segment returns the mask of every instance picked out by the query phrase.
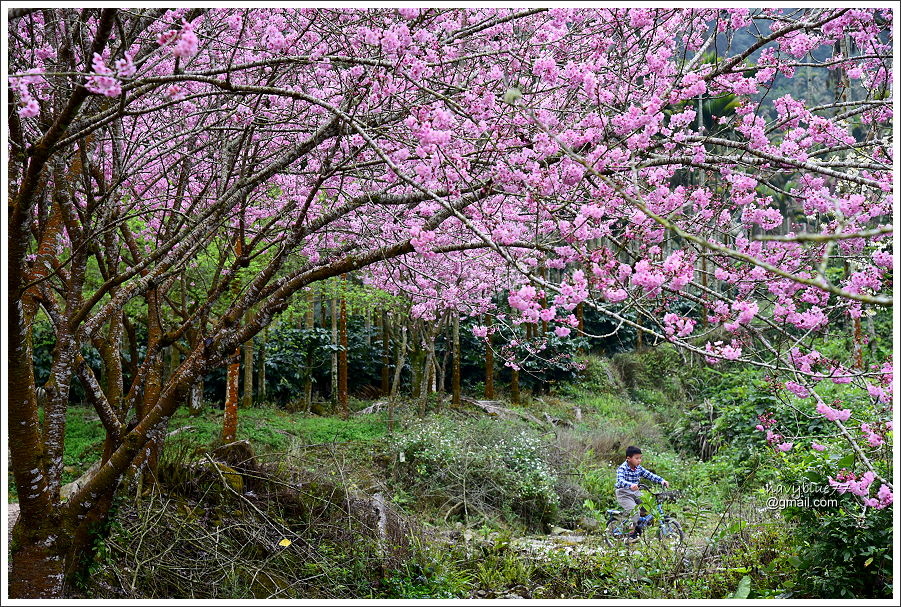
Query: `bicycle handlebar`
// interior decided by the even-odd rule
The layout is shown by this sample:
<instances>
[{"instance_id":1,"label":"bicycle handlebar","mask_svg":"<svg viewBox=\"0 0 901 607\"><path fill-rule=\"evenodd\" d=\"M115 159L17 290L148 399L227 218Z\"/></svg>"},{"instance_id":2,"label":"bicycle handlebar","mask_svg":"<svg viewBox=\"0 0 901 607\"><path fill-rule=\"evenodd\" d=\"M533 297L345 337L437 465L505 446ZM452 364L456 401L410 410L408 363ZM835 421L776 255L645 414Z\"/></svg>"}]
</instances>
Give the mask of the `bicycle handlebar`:
<instances>
[{"instance_id":1,"label":"bicycle handlebar","mask_svg":"<svg viewBox=\"0 0 901 607\"><path fill-rule=\"evenodd\" d=\"M656 492L650 489L651 487L643 483L638 483L639 489L647 490L657 501L674 501L682 497L682 492L675 490L665 490Z\"/></svg>"}]
</instances>

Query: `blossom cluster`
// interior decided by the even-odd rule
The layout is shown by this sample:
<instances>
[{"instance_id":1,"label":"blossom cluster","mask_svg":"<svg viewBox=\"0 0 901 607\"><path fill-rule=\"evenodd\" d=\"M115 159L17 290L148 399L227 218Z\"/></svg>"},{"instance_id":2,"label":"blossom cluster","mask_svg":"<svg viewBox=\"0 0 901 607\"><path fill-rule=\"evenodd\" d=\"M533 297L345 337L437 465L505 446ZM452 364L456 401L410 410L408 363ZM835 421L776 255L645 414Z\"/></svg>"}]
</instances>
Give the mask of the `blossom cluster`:
<instances>
[{"instance_id":1,"label":"blossom cluster","mask_svg":"<svg viewBox=\"0 0 901 607\"><path fill-rule=\"evenodd\" d=\"M867 471L858 480L854 473L844 472L837 474L835 478L829 477L829 484L839 493L849 493L862 498L862 503L866 506L878 509L883 509L893 503L893 491L888 485L882 484L875 497L869 497L870 488L876 476L872 471Z\"/></svg>"}]
</instances>

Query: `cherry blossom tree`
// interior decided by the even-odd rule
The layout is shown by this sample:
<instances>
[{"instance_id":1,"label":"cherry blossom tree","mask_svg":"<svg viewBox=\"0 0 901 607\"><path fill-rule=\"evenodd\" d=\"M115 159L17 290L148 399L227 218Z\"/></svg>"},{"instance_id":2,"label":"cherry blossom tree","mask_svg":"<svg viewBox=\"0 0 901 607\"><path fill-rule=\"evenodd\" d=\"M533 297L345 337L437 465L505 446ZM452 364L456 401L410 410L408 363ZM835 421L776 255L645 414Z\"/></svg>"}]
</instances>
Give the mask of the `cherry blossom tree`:
<instances>
[{"instance_id":1,"label":"cherry blossom tree","mask_svg":"<svg viewBox=\"0 0 901 607\"><path fill-rule=\"evenodd\" d=\"M892 304L891 11L846 9L404 9L15 9L8 13L10 58L8 260L10 454L22 509L15 535L11 597L58 597L88 544L87 526L105 517L113 496L131 470L151 469L170 418L205 372L222 365L285 309L293 294L318 281L361 270L374 285L404 288L425 320L446 309L479 313L497 288L505 289L517 323L546 323L560 336L573 331L571 313L580 303L627 327L710 360L734 360L759 367L801 400L795 408L830 419L867 474L880 483L878 505L890 503L892 487L882 464L867 456L872 435L881 436L892 411L872 405L852 413L870 432L859 433L817 396L824 382L847 383L870 395L873 405L891 403L891 360L866 369L852 351L847 360L824 360L813 348L819 336ZM82 383L106 430L101 466L65 500L60 491L66 408L73 380ZM56 337L50 380L37 390L30 331L39 314L50 320ZM146 354L125 374L121 350L130 322L139 313L148 330ZM801 72L827 85L815 101L777 92ZM177 343L183 352L172 374L163 372L163 351ZM101 353L101 374L84 361L84 347Z\"/></svg>"}]
</instances>

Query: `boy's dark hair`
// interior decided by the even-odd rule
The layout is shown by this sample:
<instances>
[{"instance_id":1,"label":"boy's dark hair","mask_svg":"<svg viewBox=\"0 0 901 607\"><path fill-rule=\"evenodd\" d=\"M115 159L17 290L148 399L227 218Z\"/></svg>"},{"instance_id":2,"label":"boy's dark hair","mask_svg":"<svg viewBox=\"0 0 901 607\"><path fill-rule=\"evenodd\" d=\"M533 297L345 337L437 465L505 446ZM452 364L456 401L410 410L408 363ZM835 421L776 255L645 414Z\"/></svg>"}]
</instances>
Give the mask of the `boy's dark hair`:
<instances>
[{"instance_id":1,"label":"boy's dark hair","mask_svg":"<svg viewBox=\"0 0 901 607\"><path fill-rule=\"evenodd\" d=\"M636 454L640 454L642 453L641 449L635 446L628 446L626 450L626 457L629 458Z\"/></svg>"}]
</instances>

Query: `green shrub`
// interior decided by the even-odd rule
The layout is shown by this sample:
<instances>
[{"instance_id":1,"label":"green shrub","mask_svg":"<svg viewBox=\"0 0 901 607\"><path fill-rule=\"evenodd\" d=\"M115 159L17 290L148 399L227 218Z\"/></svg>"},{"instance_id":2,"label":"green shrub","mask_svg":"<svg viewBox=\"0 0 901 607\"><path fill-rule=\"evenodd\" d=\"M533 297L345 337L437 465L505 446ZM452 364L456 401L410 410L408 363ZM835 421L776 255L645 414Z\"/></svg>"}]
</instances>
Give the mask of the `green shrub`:
<instances>
[{"instance_id":1,"label":"green shrub","mask_svg":"<svg viewBox=\"0 0 901 607\"><path fill-rule=\"evenodd\" d=\"M603 394L620 394L624 391L624 387L619 380L612 367L610 359L596 356L587 356L582 361L586 368L580 373L576 381L564 383L559 387L561 395L572 397L582 397Z\"/></svg>"},{"instance_id":2,"label":"green shrub","mask_svg":"<svg viewBox=\"0 0 901 607\"><path fill-rule=\"evenodd\" d=\"M465 422L443 419L418 423L389 441L389 456L394 460L395 474L400 487L427 503L439 508L445 519L452 517L468 520L475 515L484 519L492 517L515 518L532 527L545 525L553 521L558 511L559 501L555 488L558 478L548 462L547 446L534 431L488 422Z\"/></svg>"},{"instance_id":3,"label":"green shrub","mask_svg":"<svg viewBox=\"0 0 901 607\"><path fill-rule=\"evenodd\" d=\"M465 598L472 583L472 575L459 568L452 552L444 547L417 541L413 543L410 554L382 582L383 586L379 594L381 598L407 599L438 598Z\"/></svg>"},{"instance_id":4,"label":"green shrub","mask_svg":"<svg viewBox=\"0 0 901 607\"><path fill-rule=\"evenodd\" d=\"M892 511L888 508L883 510L871 510L864 518L854 518L848 512L837 509L825 512L801 508L789 515L796 523L796 542L799 546L798 555L794 561L798 569L795 596L804 597L859 598L890 598L892 594Z\"/></svg>"}]
</instances>

